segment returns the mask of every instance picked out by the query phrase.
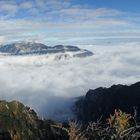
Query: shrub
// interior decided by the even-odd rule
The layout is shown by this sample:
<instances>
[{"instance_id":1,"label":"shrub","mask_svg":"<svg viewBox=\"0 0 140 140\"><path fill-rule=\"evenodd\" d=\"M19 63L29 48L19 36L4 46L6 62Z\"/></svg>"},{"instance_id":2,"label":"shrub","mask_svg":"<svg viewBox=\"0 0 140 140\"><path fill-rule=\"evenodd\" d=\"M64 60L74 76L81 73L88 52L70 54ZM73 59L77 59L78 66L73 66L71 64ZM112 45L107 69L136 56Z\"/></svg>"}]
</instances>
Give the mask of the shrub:
<instances>
[{"instance_id":1,"label":"shrub","mask_svg":"<svg viewBox=\"0 0 140 140\"><path fill-rule=\"evenodd\" d=\"M130 123L129 124L130 119L134 118L130 115L132 114L128 114L124 112L123 112L120 110L115 110L115 111L114 115L110 115L110 116L107 121L109 122L107 123L111 126L109 127L113 127L117 129L115 130L119 133L123 131L129 127Z\"/></svg>"}]
</instances>

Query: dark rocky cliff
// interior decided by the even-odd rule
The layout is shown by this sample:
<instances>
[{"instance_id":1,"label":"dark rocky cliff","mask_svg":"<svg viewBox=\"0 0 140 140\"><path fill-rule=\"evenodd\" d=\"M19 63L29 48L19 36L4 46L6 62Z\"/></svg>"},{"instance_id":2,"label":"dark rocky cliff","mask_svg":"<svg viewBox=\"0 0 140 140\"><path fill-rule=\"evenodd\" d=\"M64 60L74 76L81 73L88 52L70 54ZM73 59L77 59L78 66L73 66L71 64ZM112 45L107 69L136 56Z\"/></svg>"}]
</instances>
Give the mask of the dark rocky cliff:
<instances>
[{"instance_id":1,"label":"dark rocky cliff","mask_svg":"<svg viewBox=\"0 0 140 140\"><path fill-rule=\"evenodd\" d=\"M101 87L94 90L89 90L86 95L87 96L79 98L76 104L75 110L78 118L79 119L86 122L91 121L95 121L101 117L102 117L104 121L109 115L109 114L113 113L115 109L120 109L123 111L133 114L134 112L134 107L137 107L137 110L139 114L140 100L140 82L134 84L129 86L125 85L114 85L109 88L105 88Z\"/></svg>"}]
</instances>

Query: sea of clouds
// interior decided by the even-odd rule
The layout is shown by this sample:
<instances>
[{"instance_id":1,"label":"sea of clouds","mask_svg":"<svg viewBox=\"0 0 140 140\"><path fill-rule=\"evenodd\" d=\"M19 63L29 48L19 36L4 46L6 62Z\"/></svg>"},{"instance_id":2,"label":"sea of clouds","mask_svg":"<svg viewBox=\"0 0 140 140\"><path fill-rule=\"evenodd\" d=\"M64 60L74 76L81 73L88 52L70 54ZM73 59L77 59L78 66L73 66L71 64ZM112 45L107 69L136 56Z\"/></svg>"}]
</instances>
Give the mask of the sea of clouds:
<instances>
[{"instance_id":1,"label":"sea of clouds","mask_svg":"<svg viewBox=\"0 0 140 140\"><path fill-rule=\"evenodd\" d=\"M100 86L108 87L114 84L130 84L136 82L140 80L140 43L132 42L134 43L125 43L109 44L104 45L100 44L96 45L78 46L81 48L85 48L91 50L94 54L93 56L85 58L76 58L67 60L63 60L57 61L49 60L44 56L0 56L0 99L5 100L18 100L36 110L40 117L45 117L57 120L68 119L73 117L72 112L72 107L76 97L83 95L85 95L88 90L96 88Z\"/></svg>"}]
</instances>

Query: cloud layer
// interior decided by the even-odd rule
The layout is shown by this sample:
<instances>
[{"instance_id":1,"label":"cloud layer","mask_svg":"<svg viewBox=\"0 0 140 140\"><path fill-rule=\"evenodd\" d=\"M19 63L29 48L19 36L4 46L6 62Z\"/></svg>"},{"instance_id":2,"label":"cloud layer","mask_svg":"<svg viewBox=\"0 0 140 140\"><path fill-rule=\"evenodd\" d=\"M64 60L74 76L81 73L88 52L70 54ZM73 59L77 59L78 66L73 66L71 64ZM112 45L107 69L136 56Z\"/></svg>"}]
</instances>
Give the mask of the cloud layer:
<instances>
[{"instance_id":1,"label":"cloud layer","mask_svg":"<svg viewBox=\"0 0 140 140\"><path fill-rule=\"evenodd\" d=\"M96 8L92 5L77 3L72 0L31 0L27 1L23 0L20 1L16 0L6 0L4 1L0 1L0 39L0 43L8 43L12 41L27 40L39 40L42 42L49 44L58 44L60 41L69 44L69 40L74 40L75 38L82 40L89 37L94 39L94 37L108 37L108 33L111 36L123 36L127 37L134 36L140 36L140 30L139 25L140 21L140 17L139 13L131 13L109 8L104 7L100 7ZM78 37L82 35L82 37L78 38Z\"/></svg>"},{"instance_id":2,"label":"cloud layer","mask_svg":"<svg viewBox=\"0 0 140 140\"><path fill-rule=\"evenodd\" d=\"M0 98L10 100L19 100L35 109L41 117L42 116L50 118L59 119L69 118L71 114L71 109L74 99L73 97L77 97L83 95L85 95L88 90L96 88L100 86L110 86L113 84L130 84L136 82L140 80L140 49L139 47L140 43L120 43L122 44L93 45L85 46L81 46L89 49L93 51L95 55L91 57L80 59L74 59L58 61L48 61L44 56L24 57L14 57L10 56L8 57L0 56L0 74L1 72L0 81Z\"/></svg>"}]
</instances>

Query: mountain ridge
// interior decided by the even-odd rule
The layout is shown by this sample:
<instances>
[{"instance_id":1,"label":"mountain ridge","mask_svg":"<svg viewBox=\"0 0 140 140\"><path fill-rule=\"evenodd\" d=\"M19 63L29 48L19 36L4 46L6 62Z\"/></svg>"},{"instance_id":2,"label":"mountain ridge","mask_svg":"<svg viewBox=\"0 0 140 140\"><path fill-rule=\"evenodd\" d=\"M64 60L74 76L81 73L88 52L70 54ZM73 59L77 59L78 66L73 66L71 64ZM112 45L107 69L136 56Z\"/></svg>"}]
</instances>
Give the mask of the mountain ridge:
<instances>
[{"instance_id":1,"label":"mountain ridge","mask_svg":"<svg viewBox=\"0 0 140 140\"><path fill-rule=\"evenodd\" d=\"M18 43L13 43L5 45L1 45L0 48L0 50L1 54L10 55L34 55L32 54L41 55L58 54L62 53L61 54L60 56L67 57L67 58L74 57L84 57L91 56L94 54L90 51L85 49L81 49L76 46L68 45L57 45L50 47L52 46L48 46L41 43L27 42L16 42Z\"/></svg>"},{"instance_id":2,"label":"mountain ridge","mask_svg":"<svg viewBox=\"0 0 140 140\"><path fill-rule=\"evenodd\" d=\"M91 121L95 121L99 119L101 116L103 120L106 120L109 116L109 115L113 113L115 109L120 109L125 112L127 112L131 114L134 114L134 107L138 108L137 109L137 113L140 114L140 95L139 97L140 89L140 82L137 82L137 83L130 85L123 85L119 84L117 85L113 85L110 87L109 88L101 87L95 89L91 89L87 92L85 96L80 97L75 104L75 111L78 118L80 120L87 122Z\"/></svg>"}]
</instances>

